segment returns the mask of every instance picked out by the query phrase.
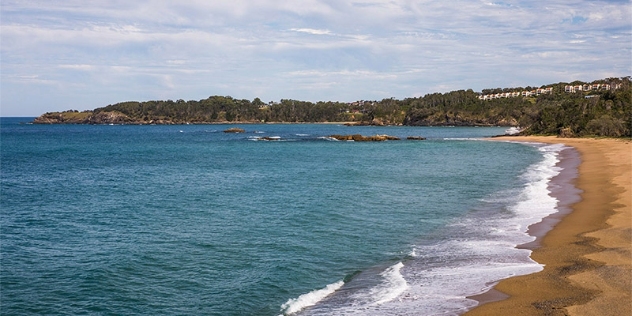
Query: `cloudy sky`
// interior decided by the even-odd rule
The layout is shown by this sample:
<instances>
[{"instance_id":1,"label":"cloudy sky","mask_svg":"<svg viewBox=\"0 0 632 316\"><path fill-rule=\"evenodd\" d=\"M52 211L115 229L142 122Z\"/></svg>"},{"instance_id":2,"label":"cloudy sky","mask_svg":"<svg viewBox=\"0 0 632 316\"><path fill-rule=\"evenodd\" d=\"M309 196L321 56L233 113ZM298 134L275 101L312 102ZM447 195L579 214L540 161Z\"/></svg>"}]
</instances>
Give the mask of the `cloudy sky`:
<instances>
[{"instance_id":1,"label":"cloudy sky","mask_svg":"<svg viewBox=\"0 0 632 316\"><path fill-rule=\"evenodd\" d=\"M171 99L198 100L214 95L227 95L241 99L276 101L281 99L349 101L422 96L429 93L471 88L475 91L497 87L538 86L551 83L627 76L632 74L632 6L628 0L509 0L498 2L471 0L434 1L400 0L134 0L2 0L0 7L1 116L36 116L49 111L92 109L123 101Z\"/></svg>"}]
</instances>

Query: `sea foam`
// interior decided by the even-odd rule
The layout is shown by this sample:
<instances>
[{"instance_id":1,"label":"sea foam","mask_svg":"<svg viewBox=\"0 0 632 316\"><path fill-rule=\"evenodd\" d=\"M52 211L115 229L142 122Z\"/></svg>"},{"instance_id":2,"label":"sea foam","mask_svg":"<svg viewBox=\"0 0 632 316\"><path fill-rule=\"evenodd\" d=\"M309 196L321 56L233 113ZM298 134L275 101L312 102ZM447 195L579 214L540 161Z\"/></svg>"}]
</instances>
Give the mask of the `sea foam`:
<instances>
[{"instance_id":1,"label":"sea foam","mask_svg":"<svg viewBox=\"0 0 632 316\"><path fill-rule=\"evenodd\" d=\"M289 300L280 307L284 315L290 315L298 312L302 310L307 307L315 305L329 295L333 293L344 285L344 281L341 281L327 285L325 288L316 290L299 296L299 297Z\"/></svg>"},{"instance_id":2,"label":"sea foam","mask_svg":"<svg viewBox=\"0 0 632 316\"><path fill-rule=\"evenodd\" d=\"M376 299L375 305L380 305L385 303L391 301L399 296L407 289L408 285L406 281L402 275L400 271L402 267L404 267L403 263L400 262L390 267L380 274L384 278L384 282L378 286L374 288L371 292L372 296Z\"/></svg>"},{"instance_id":3,"label":"sea foam","mask_svg":"<svg viewBox=\"0 0 632 316\"><path fill-rule=\"evenodd\" d=\"M515 220L520 226L520 230L526 234L528 226L539 222L544 218L556 212L557 208L558 200L550 195L550 191L548 187L551 179L560 173L561 168L555 166L559 161L558 156L560 151L566 148L564 145L558 144L553 145L549 145L538 148L539 151L543 152L544 160L528 169L523 176L528 182L522 193L522 200L515 204L511 209L516 215Z\"/></svg>"}]
</instances>

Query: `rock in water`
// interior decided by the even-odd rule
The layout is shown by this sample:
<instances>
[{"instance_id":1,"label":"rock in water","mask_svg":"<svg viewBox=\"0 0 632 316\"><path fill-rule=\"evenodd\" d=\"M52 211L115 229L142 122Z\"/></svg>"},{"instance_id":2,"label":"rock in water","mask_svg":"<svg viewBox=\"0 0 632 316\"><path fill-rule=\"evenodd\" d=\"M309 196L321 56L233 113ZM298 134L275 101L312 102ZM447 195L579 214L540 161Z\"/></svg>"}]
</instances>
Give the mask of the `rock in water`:
<instances>
[{"instance_id":1,"label":"rock in water","mask_svg":"<svg viewBox=\"0 0 632 316\"><path fill-rule=\"evenodd\" d=\"M238 128L230 128L225 130L224 129L224 133L244 133L245 131L244 129Z\"/></svg>"},{"instance_id":2,"label":"rock in water","mask_svg":"<svg viewBox=\"0 0 632 316\"><path fill-rule=\"evenodd\" d=\"M355 134L351 135L330 135L329 137L342 141L377 141L396 140L400 140L400 138L394 136L384 135L365 136L358 134Z\"/></svg>"}]
</instances>

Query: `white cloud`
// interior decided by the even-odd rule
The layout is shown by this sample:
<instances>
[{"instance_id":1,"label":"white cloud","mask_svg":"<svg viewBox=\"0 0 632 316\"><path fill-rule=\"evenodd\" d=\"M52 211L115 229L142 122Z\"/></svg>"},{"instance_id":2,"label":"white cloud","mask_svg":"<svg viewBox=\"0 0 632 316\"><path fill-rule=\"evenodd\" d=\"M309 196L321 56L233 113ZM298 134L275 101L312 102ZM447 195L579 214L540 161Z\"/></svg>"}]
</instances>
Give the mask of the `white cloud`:
<instances>
[{"instance_id":1,"label":"white cloud","mask_svg":"<svg viewBox=\"0 0 632 316\"><path fill-rule=\"evenodd\" d=\"M291 31L306 33L316 35L331 35L331 32L328 30L322 30L306 28L292 28Z\"/></svg>"},{"instance_id":2,"label":"white cloud","mask_svg":"<svg viewBox=\"0 0 632 316\"><path fill-rule=\"evenodd\" d=\"M95 69L96 68L94 65L80 64L64 64L57 66L62 69L70 69L86 71L91 71Z\"/></svg>"},{"instance_id":3,"label":"white cloud","mask_svg":"<svg viewBox=\"0 0 632 316\"><path fill-rule=\"evenodd\" d=\"M38 75L10 75L6 77L6 82L11 83L15 83L33 85L51 85L56 84L56 82L52 80L43 79Z\"/></svg>"},{"instance_id":4,"label":"white cloud","mask_svg":"<svg viewBox=\"0 0 632 316\"><path fill-rule=\"evenodd\" d=\"M2 115L12 113L34 115L48 111L84 106L89 98L93 107L121 101L166 98L196 99L215 94L270 100L289 98L316 100L327 99L405 97L447 89L503 87L509 82L526 86L578 79L598 79L603 74L622 76L631 74L631 6L629 2L605 1L581 1L571 4L564 0L537 1L516 0L496 1L457 1L379 0L371 1L309 0L305 1L277 0L190 1L169 2L154 0L132 1L90 1L67 0L62 2L5 0L1 2ZM55 90L32 93L26 100L17 94L55 84Z\"/></svg>"}]
</instances>

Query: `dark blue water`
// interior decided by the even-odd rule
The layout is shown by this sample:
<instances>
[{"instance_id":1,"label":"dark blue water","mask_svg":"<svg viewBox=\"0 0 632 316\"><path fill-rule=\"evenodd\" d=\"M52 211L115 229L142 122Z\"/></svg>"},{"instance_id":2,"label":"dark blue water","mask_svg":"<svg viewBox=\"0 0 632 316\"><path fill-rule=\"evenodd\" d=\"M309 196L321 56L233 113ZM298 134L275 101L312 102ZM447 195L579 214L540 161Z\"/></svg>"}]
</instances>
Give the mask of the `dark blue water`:
<instances>
[{"instance_id":1,"label":"dark blue water","mask_svg":"<svg viewBox=\"0 0 632 316\"><path fill-rule=\"evenodd\" d=\"M556 149L474 139L503 133L504 128L348 127L336 125L243 125L246 134L226 134L221 131L232 126L212 125L147 126L40 125L20 124L31 119L1 118L1 315L83 314L124 315L277 315L283 313L376 315L391 311L403 314L459 313L477 304L464 296L479 293L492 282L511 275L536 271L540 266L528 259L528 251L513 249L516 244L531 240L524 233L528 220L521 211L532 201L548 211L556 206L536 184L551 177L540 168L554 166ZM429 140L368 143L331 141L330 134L425 136ZM262 136L278 137L279 141L261 141Z\"/></svg>"}]
</instances>

